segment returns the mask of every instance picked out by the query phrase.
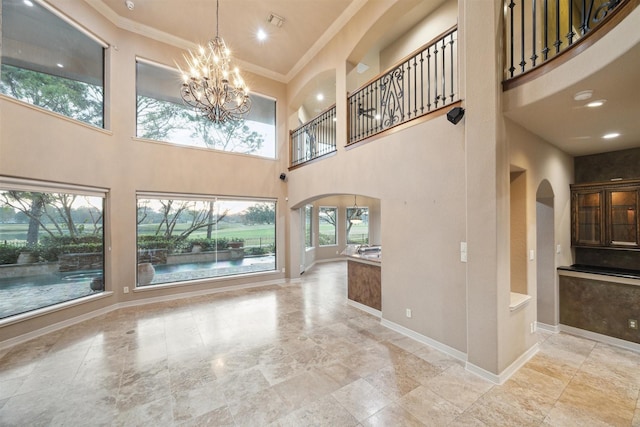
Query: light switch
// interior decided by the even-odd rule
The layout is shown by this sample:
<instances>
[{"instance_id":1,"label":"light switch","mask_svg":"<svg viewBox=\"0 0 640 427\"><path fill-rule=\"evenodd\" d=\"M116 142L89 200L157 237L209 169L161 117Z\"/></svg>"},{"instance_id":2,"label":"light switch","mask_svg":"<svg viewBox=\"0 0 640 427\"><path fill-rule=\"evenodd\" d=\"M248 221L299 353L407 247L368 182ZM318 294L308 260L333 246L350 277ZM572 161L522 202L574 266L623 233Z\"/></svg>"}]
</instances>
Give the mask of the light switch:
<instances>
[{"instance_id":1,"label":"light switch","mask_svg":"<svg viewBox=\"0 0 640 427\"><path fill-rule=\"evenodd\" d=\"M529 260L532 261L535 259L535 252L534 250L530 250L529 253Z\"/></svg>"},{"instance_id":2,"label":"light switch","mask_svg":"<svg viewBox=\"0 0 640 427\"><path fill-rule=\"evenodd\" d=\"M556 253L559 254L561 253L561 246L559 243L556 248Z\"/></svg>"}]
</instances>

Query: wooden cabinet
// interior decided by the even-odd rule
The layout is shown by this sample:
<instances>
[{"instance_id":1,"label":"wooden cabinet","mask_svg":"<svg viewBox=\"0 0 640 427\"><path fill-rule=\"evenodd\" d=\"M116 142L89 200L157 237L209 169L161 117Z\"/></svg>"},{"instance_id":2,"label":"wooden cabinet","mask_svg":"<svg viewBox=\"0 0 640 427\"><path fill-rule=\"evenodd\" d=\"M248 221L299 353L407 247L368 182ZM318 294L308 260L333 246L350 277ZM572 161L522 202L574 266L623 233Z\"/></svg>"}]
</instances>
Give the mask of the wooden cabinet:
<instances>
[{"instance_id":1,"label":"wooden cabinet","mask_svg":"<svg viewBox=\"0 0 640 427\"><path fill-rule=\"evenodd\" d=\"M635 249L640 249L640 224L637 211L640 207L640 180L628 180L608 183L580 184L571 186L572 217L572 246L603 247Z\"/></svg>"}]
</instances>

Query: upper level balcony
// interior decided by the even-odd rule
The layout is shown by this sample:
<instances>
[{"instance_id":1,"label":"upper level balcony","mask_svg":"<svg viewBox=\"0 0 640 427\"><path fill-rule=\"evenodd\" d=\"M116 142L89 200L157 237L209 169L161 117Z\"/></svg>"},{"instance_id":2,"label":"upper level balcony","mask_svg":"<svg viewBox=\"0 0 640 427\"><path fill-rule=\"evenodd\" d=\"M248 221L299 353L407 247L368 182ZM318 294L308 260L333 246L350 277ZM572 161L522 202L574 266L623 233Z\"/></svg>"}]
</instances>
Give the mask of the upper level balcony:
<instances>
[{"instance_id":1,"label":"upper level balcony","mask_svg":"<svg viewBox=\"0 0 640 427\"><path fill-rule=\"evenodd\" d=\"M347 128L346 145L350 146L410 123L446 108L460 101L458 58L457 27L453 27L410 54L385 71L366 83L347 97ZM337 151L336 122L342 118L336 116L336 106L334 105L311 120L290 132L290 167L294 168Z\"/></svg>"},{"instance_id":2,"label":"upper level balcony","mask_svg":"<svg viewBox=\"0 0 640 427\"><path fill-rule=\"evenodd\" d=\"M633 88L637 86L635 75L640 68L640 49L637 32L633 30L639 0L504 0L504 56L499 60L503 66L503 113L510 119L574 156L634 147L640 142L640 122L631 117L638 114L638 103L633 101ZM458 27L454 26L346 95L346 117L341 117L333 106L291 132L290 147L290 167L294 168L336 152L338 143L351 147L394 130L413 125L437 112L447 111L464 100L460 90ZM623 122L626 128L622 138L603 147L600 137L606 133L606 126ZM580 100L579 91L596 101L606 98L607 106L598 111ZM336 135L339 121L346 121L346 135ZM467 74L473 76L473 70L467 70Z\"/></svg>"},{"instance_id":3,"label":"upper level balcony","mask_svg":"<svg viewBox=\"0 0 640 427\"><path fill-rule=\"evenodd\" d=\"M640 71L640 12L638 0L504 0L504 55L502 111L506 117L570 155L579 156L640 147L640 108L637 76Z\"/></svg>"}]
</instances>

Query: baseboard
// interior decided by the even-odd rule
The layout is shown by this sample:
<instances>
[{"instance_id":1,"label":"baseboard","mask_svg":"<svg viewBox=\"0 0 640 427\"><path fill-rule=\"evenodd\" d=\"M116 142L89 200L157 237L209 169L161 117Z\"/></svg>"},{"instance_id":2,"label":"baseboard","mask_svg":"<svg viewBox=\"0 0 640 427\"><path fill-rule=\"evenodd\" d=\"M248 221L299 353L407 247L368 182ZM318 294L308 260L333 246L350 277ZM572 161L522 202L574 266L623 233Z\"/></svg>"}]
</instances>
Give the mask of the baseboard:
<instances>
[{"instance_id":1,"label":"baseboard","mask_svg":"<svg viewBox=\"0 0 640 427\"><path fill-rule=\"evenodd\" d=\"M555 333L559 333L560 329L559 325L551 325L539 322L536 322L536 328L547 332Z\"/></svg>"},{"instance_id":2,"label":"baseboard","mask_svg":"<svg viewBox=\"0 0 640 427\"><path fill-rule=\"evenodd\" d=\"M467 371L471 372L495 384L499 385L505 383L512 375L529 361L538 351L539 347L538 343L536 343L511 364L499 374L492 373L471 363L467 362L465 367Z\"/></svg>"},{"instance_id":3,"label":"baseboard","mask_svg":"<svg viewBox=\"0 0 640 427\"><path fill-rule=\"evenodd\" d=\"M561 332L563 332L602 343L618 347L635 352L640 353L640 344L605 335L561 324L559 326Z\"/></svg>"},{"instance_id":4,"label":"baseboard","mask_svg":"<svg viewBox=\"0 0 640 427\"><path fill-rule=\"evenodd\" d=\"M440 342L416 332L403 326L382 318L380 324L386 327L408 337L444 353L456 359L466 363L467 359L467 354Z\"/></svg>"},{"instance_id":5,"label":"baseboard","mask_svg":"<svg viewBox=\"0 0 640 427\"><path fill-rule=\"evenodd\" d=\"M131 301L117 303L77 316L56 323L0 342L0 350L11 347L55 331L89 320L93 318L119 309L181 299L250 288L254 288L272 285L280 285L291 282L286 279L268 280L267 281L236 285L218 288L175 294L158 297L147 298Z\"/></svg>"},{"instance_id":6,"label":"baseboard","mask_svg":"<svg viewBox=\"0 0 640 427\"><path fill-rule=\"evenodd\" d=\"M349 299L347 299L347 304L354 307L366 312L380 319L382 315L380 311L365 305Z\"/></svg>"}]
</instances>

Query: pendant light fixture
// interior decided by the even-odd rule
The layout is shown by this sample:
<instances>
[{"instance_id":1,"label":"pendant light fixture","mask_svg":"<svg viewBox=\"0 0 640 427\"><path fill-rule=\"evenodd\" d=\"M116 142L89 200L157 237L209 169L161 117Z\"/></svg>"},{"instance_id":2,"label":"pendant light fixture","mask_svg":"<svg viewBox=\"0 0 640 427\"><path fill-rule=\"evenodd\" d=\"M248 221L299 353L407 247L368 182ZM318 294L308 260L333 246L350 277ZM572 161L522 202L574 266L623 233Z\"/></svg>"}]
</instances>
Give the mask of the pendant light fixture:
<instances>
[{"instance_id":1,"label":"pendant light fixture","mask_svg":"<svg viewBox=\"0 0 640 427\"><path fill-rule=\"evenodd\" d=\"M180 69L183 79L181 90L181 96L184 102L215 123L221 124L231 120L240 120L251 110L251 101L248 88L240 75L238 68L231 69L231 55L223 39L219 35L219 0L216 0L216 36L205 46L199 46L196 52L191 51L184 57L186 64L186 70Z\"/></svg>"},{"instance_id":2,"label":"pendant light fixture","mask_svg":"<svg viewBox=\"0 0 640 427\"><path fill-rule=\"evenodd\" d=\"M362 216L360 208L358 208L357 203L357 195L354 195L354 212L351 218L350 219L350 223L354 224L358 224L362 223Z\"/></svg>"}]
</instances>

